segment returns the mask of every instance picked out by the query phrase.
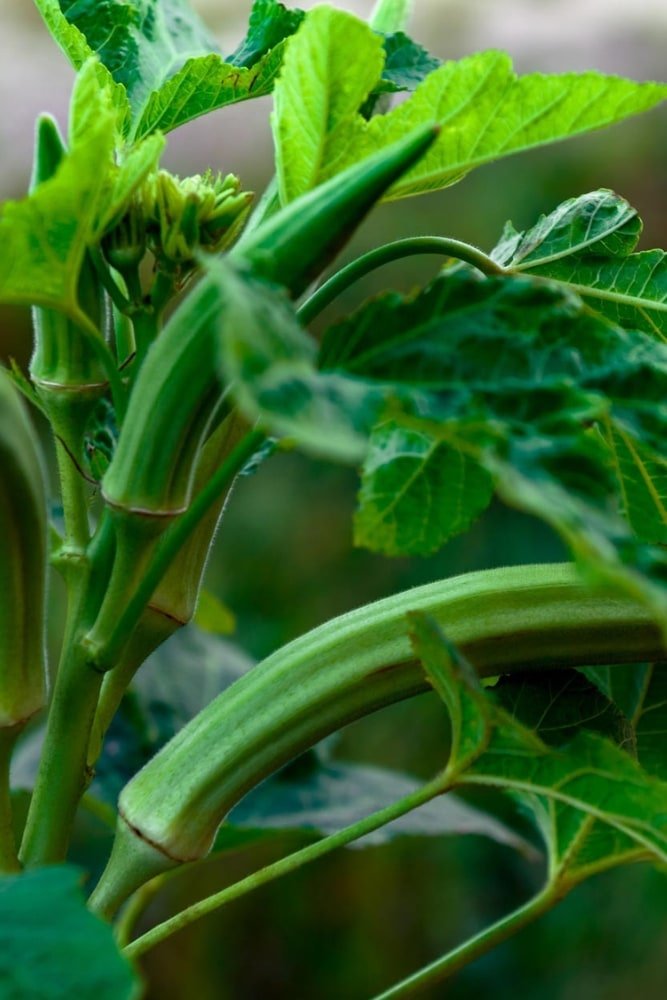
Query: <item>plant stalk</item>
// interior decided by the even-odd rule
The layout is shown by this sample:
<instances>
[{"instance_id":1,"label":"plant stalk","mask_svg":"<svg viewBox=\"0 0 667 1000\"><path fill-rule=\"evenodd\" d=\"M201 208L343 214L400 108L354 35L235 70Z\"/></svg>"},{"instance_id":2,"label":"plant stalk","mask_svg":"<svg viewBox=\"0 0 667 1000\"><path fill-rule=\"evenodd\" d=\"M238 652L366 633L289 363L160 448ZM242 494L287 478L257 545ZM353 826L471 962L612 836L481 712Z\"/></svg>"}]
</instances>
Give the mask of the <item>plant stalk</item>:
<instances>
[{"instance_id":1,"label":"plant stalk","mask_svg":"<svg viewBox=\"0 0 667 1000\"><path fill-rule=\"evenodd\" d=\"M231 902L278 878L297 870L303 866L380 828L433 799L446 791L441 776L411 794L357 822L272 864L267 866L236 883L187 908L168 920L158 925L125 947L125 954L133 960L185 927Z\"/></svg>"},{"instance_id":2,"label":"plant stalk","mask_svg":"<svg viewBox=\"0 0 667 1000\"><path fill-rule=\"evenodd\" d=\"M60 662L49 709L45 739L37 778L30 805L20 853L21 860L28 867L57 863L65 859L75 814L88 780L87 759L91 733L103 677L89 666L81 640L81 630L99 605L110 567L113 550L113 527L108 517L104 517L98 533L89 550L85 572L72 581L69 588L67 620Z\"/></svg>"},{"instance_id":3,"label":"plant stalk","mask_svg":"<svg viewBox=\"0 0 667 1000\"><path fill-rule=\"evenodd\" d=\"M521 907L498 921L447 954L383 993L376 996L375 1000L404 1000L415 996L427 989L434 988L472 962L489 952L550 910L562 897L562 892L550 883L537 895Z\"/></svg>"},{"instance_id":4,"label":"plant stalk","mask_svg":"<svg viewBox=\"0 0 667 1000\"><path fill-rule=\"evenodd\" d=\"M377 269L390 263L416 255L433 255L460 260L473 266L486 275L504 274L504 269L479 249L463 242L445 237L423 236L398 240L375 249L361 256L340 270L329 279L309 298L300 307L297 314L302 324L307 325L313 320L341 294L366 275Z\"/></svg>"}]
</instances>

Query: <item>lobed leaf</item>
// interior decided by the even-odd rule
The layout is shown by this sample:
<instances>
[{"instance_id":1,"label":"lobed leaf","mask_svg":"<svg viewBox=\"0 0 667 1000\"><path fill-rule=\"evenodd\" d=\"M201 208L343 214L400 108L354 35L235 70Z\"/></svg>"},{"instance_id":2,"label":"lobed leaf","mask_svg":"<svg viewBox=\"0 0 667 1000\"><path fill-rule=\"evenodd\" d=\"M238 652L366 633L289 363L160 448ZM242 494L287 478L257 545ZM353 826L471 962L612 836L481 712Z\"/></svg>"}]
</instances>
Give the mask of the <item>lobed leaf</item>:
<instances>
[{"instance_id":1,"label":"lobed leaf","mask_svg":"<svg viewBox=\"0 0 667 1000\"><path fill-rule=\"evenodd\" d=\"M583 729L576 719L582 698L575 679L574 696L561 705L556 730L563 733L567 741L551 748L533 728L528 728L515 713L519 700L524 696L523 712L540 731L553 718L554 706L549 690L536 683L507 697L511 711L485 695L472 669L462 671L437 626L424 615L409 615L413 647L432 683L445 702L460 746L467 739L470 751L462 758L456 746L443 778L448 787L485 785L500 788L519 798L535 818L549 848L552 873L571 885L596 871L629 861L648 858L661 865L667 855L667 824L664 807L667 785L646 773L627 753L606 737ZM608 712L610 720L615 717L609 709L601 712L597 706L591 716L598 722ZM562 698L568 689L561 687L557 697Z\"/></svg>"},{"instance_id":2,"label":"lobed leaf","mask_svg":"<svg viewBox=\"0 0 667 1000\"><path fill-rule=\"evenodd\" d=\"M636 753L636 735L632 723L600 685L594 685L588 677L589 672L555 671L550 674L527 674L503 678L494 690L504 708L521 724L534 728L545 742L556 748L567 745L580 731L593 732L606 737L634 757ZM533 812L543 831L549 850L552 869L566 873L570 882L575 883L599 871L646 858L644 850L626 834L577 809L557 801L534 795L526 797L520 794L519 799Z\"/></svg>"},{"instance_id":3,"label":"lobed leaf","mask_svg":"<svg viewBox=\"0 0 667 1000\"><path fill-rule=\"evenodd\" d=\"M384 42L385 60L381 81L375 85L375 93L394 93L404 91L414 91L421 82L441 65L441 61L430 54L427 50L401 31L386 35Z\"/></svg>"},{"instance_id":4,"label":"lobed leaf","mask_svg":"<svg viewBox=\"0 0 667 1000\"><path fill-rule=\"evenodd\" d=\"M278 0L253 0L247 35L227 61L233 65L251 67L261 60L265 55L298 30L305 16L304 11L297 9L289 9Z\"/></svg>"},{"instance_id":5,"label":"lobed leaf","mask_svg":"<svg viewBox=\"0 0 667 1000\"><path fill-rule=\"evenodd\" d=\"M634 252L642 230L642 222L629 203L611 191L600 190L566 201L548 216L543 216L533 228L519 234L508 224L501 240L492 253L493 260L513 271L529 272L559 281L582 295L594 308L621 325L646 331L663 340L667 338L667 255L661 250Z\"/></svg>"},{"instance_id":6,"label":"lobed leaf","mask_svg":"<svg viewBox=\"0 0 667 1000\"><path fill-rule=\"evenodd\" d=\"M605 440L591 428L603 421L654 455L665 437L667 358L664 347L643 333L620 330L586 309L577 297L555 285L521 276L482 279L467 269L445 271L430 287L409 299L391 293L372 302L325 333L319 361L325 372L343 372L393 388L392 420L422 437L418 438L422 451L453 448L492 475L499 495L511 504L548 522L563 536L585 567L645 598L659 615L665 614L665 559L661 549L639 542L622 516L623 497ZM410 492L415 466L398 451L387 450L380 431L367 461L358 520L361 540L384 544L391 551L419 551L423 541L406 521L401 533L392 521L401 512L398 506L388 510L388 520L379 530L375 482L377 469L399 498ZM449 516L441 499L441 518ZM429 534L435 543L437 528ZM429 483L439 474L434 468Z\"/></svg>"},{"instance_id":7,"label":"lobed leaf","mask_svg":"<svg viewBox=\"0 0 667 1000\"><path fill-rule=\"evenodd\" d=\"M645 541L662 545L667 544L667 464L663 458L647 448L621 426L603 420L600 424L600 431L609 449L620 492L622 509L635 534Z\"/></svg>"},{"instance_id":8,"label":"lobed leaf","mask_svg":"<svg viewBox=\"0 0 667 1000\"><path fill-rule=\"evenodd\" d=\"M183 66L146 98L136 115L135 135L139 137L147 135L157 130L168 132L198 117L232 104L270 94L282 62L283 46L278 46L257 63L249 67L228 63L215 53L188 59Z\"/></svg>"},{"instance_id":9,"label":"lobed leaf","mask_svg":"<svg viewBox=\"0 0 667 1000\"><path fill-rule=\"evenodd\" d=\"M77 297L78 277L87 248L93 240L103 211L112 167L117 117L106 92L98 89L94 77L94 65L79 75L72 102L75 117L83 95L92 100L86 130L74 128L71 147L52 179L40 185L22 201L4 203L0 217L0 240L4 249L0 266L0 300L10 303L33 304L64 310L74 318L80 318Z\"/></svg>"},{"instance_id":10,"label":"lobed leaf","mask_svg":"<svg viewBox=\"0 0 667 1000\"><path fill-rule=\"evenodd\" d=\"M251 13L248 34L236 51L226 60L214 38L186 0L139 0L132 4L117 0L35 0L51 33L77 70L92 55L97 55L101 63L100 71L115 83L119 101L125 101L128 111L125 130L137 138L159 129L167 131L208 112L232 103L269 93L280 67L284 40L295 31L303 15L298 11L289 10L276 0L255 0Z\"/></svg>"},{"instance_id":11,"label":"lobed leaf","mask_svg":"<svg viewBox=\"0 0 667 1000\"><path fill-rule=\"evenodd\" d=\"M623 257L631 253L635 249L642 231L642 223L635 209L624 199L609 190L602 189L565 201L551 214L541 217L535 226L521 233L517 232L511 223L507 224L501 240L490 256L498 263L513 270L525 270L548 265L565 258L585 255Z\"/></svg>"},{"instance_id":12,"label":"lobed leaf","mask_svg":"<svg viewBox=\"0 0 667 1000\"><path fill-rule=\"evenodd\" d=\"M533 74L521 77L515 76L510 58L504 53L491 51L446 63L427 78L411 98L388 114L367 122L357 119L351 121L346 143L349 150L332 167L332 172L392 141L421 122L436 120L442 127L441 137L429 154L408 174L397 183L389 194L391 200L443 188L475 167L507 155L607 126L653 107L667 98L667 86L653 83L639 84L620 78L592 72L555 75Z\"/></svg>"},{"instance_id":13,"label":"lobed leaf","mask_svg":"<svg viewBox=\"0 0 667 1000\"><path fill-rule=\"evenodd\" d=\"M325 7L315 10L289 45L284 74L277 88L277 106L274 126L283 200L294 197L389 144L426 122L439 122L442 134L428 155L390 189L389 200L436 190L455 182L473 168L501 157L613 124L629 116L650 109L667 97L667 86L653 83L639 84L621 78L595 73L515 76L509 56L496 50L474 55L457 62L448 62L429 73L410 99L388 113L367 120L359 112L374 74L377 80L382 72L370 30L349 16ZM345 87L344 72L341 68L338 35L344 31L355 35L354 55ZM307 140L302 150L298 139L305 130Z\"/></svg>"},{"instance_id":14,"label":"lobed leaf","mask_svg":"<svg viewBox=\"0 0 667 1000\"><path fill-rule=\"evenodd\" d=\"M335 144L327 132L319 137L318 176L323 180L390 143L425 122L436 121L442 126L440 138L428 155L391 189L388 199L402 198L447 187L477 166L517 152L607 126L654 107L667 97L667 86L655 83L642 84L593 72L547 76L539 73L519 77L513 72L511 59L505 53L492 51L470 56L457 62L448 62L428 75L410 99L387 114L366 121L362 115L352 113L334 122ZM291 90L290 113L298 117L298 105L311 97L307 78L300 84L296 79ZM324 105L337 81L324 81L318 101ZM320 37L316 44L320 52L331 44L330 38ZM290 58L296 60L300 47L294 42ZM328 27L323 17L320 22L322 37ZM278 134L278 149L285 140Z\"/></svg>"}]
</instances>

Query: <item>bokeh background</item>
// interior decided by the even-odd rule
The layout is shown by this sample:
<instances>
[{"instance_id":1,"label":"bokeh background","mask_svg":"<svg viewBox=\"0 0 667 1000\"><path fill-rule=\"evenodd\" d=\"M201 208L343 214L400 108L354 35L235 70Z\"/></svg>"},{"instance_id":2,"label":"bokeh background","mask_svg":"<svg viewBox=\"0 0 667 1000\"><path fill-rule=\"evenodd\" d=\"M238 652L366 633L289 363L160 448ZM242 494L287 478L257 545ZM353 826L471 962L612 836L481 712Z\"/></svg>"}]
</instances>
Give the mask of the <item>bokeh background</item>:
<instances>
[{"instance_id":1,"label":"bokeh background","mask_svg":"<svg viewBox=\"0 0 667 1000\"><path fill-rule=\"evenodd\" d=\"M380 848L342 852L213 916L150 954L145 963L149 1000L362 1000L431 959L521 901L537 884L541 868L486 840L470 838L401 840ZM276 458L238 489L211 562L208 585L236 612L238 642L256 658L333 615L406 587L476 568L561 558L560 544L541 526L496 505L471 532L428 560L387 560L352 549L350 524L357 482L354 472L290 455ZM663 875L639 867L601 877L583 888L543 921L433 993L431 997L563 1000L620 1000L632 994L655 1000L666 996L667 884ZM508 218L520 229L564 199L601 186L620 191L639 209L646 223L643 246L665 245L667 234L667 110L605 132L480 169L453 190L378 209L346 253L348 257L391 238L418 233L446 233L490 249ZM413 34L443 59L486 48L508 49L521 71L596 69L642 79L667 78L667 5L661 0L438 0L417 0ZM21 197L29 179L33 118L48 109L64 123L72 75L28 0L3 0L0 59L0 198ZM240 174L245 187L260 191L272 173L269 99L221 112L187 126L170 139L165 165L185 175L210 167ZM386 765L426 778L440 765L444 740L442 713L427 695L348 728L337 747L339 756ZM173 885L154 902L148 920L169 912L177 897L196 898L276 856L289 845L279 841L234 854ZM381 272L338 303L331 316L387 285L408 290L433 274L433 263L412 260ZM194 4L231 50L242 33L251 0L195 0ZM30 334L27 310L0 310L0 357L30 358ZM339 3L365 17L372 0Z\"/></svg>"}]
</instances>

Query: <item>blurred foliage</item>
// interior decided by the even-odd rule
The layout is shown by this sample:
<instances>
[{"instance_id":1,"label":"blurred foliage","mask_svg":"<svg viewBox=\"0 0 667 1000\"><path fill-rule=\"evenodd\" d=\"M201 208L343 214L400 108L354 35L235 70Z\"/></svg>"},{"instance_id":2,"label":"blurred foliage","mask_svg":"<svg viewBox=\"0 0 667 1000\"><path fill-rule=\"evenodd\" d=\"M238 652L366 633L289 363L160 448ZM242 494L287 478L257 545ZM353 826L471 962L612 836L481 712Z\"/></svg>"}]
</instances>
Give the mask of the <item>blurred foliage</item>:
<instances>
[{"instance_id":1,"label":"blurred foliage","mask_svg":"<svg viewBox=\"0 0 667 1000\"><path fill-rule=\"evenodd\" d=\"M538 886L539 866L484 838L403 839L362 851L343 851L256 893L181 933L143 959L150 1000L287 1000L362 1000L440 954L524 900ZM237 486L209 568L208 586L237 616L236 642L257 658L324 620L373 599L438 578L480 568L563 558L561 544L541 525L495 504L471 532L428 560L388 559L352 549L352 516L357 479L351 471L283 453ZM624 1000L630 994L653 1000L664 997L664 957L667 952L667 895L664 876L639 866L598 878L579 889L553 913L431 995L432 1000L491 996L500 1000ZM347 259L393 237L439 232L490 248L508 218L521 230L565 199L605 185L622 193L647 221L642 248L666 244L667 192L664 182L667 141L665 110L604 133L479 169L454 190L379 208L346 253ZM397 768L417 776L429 776L442 761L444 713L432 696L421 696L348 728L337 745L337 757ZM263 156L270 148L268 124L255 136L255 120L243 107L182 129L167 154L166 165L183 173L234 169L246 186L260 191L268 176ZM210 861L170 880L147 911L140 926L145 927L182 905L233 881L299 844L298 837L286 834ZM326 314L327 321L387 286L408 291L434 274L434 262L411 259L378 272L339 300ZM0 356L26 363L30 353L29 315L23 310L0 310ZM105 825L82 812L81 831L95 836L78 838L75 861L95 868L94 843L108 845ZM478 48L498 44L484 25L484 3L469 4ZM461 54L440 23L432 47L442 56ZM49 105L49 78L38 67L39 105ZM636 63L621 70L645 77L641 51L633 35ZM0 178L10 157L7 139L0 141ZM31 121L22 123L21 147L29 150ZM522 68L539 69L539 60L524 52ZM39 21L26 13L24 28L41 33ZM268 121L269 103L263 100L256 109ZM56 587L54 619L63 596ZM568 7L564 0L553 0L549 8ZM604 69L614 71L612 50ZM553 52L548 69L560 64ZM56 94L61 114L63 87Z\"/></svg>"}]
</instances>

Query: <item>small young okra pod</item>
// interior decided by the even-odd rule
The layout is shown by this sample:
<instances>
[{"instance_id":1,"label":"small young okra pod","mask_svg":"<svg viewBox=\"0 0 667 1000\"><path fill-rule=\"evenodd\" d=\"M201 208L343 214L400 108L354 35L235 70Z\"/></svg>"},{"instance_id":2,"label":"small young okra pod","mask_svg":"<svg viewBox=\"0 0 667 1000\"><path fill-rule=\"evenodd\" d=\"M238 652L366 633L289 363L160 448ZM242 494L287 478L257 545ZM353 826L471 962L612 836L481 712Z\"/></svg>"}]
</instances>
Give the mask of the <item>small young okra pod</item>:
<instances>
[{"instance_id":1,"label":"small young okra pod","mask_svg":"<svg viewBox=\"0 0 667 1000\"><path fill-rule=\"evenodd\" d=\"M210 281L202 281L177 309L150 350L134 384L114 455L102 482L102 492L106 501L114 510L138 521L166 524L187 507L190 498L194 471L201 448L221 401L222 391L214 362L216 347L216 331L220 306L218 290Z\"/></svg>"},{"instance_id":2,"label":"small young okra pod","mask_svg":"<svg viewBox=\"0 0 667 1000\"><path fill-rule=\"evenodd\" d=\"M416 130L412 134L346 170L289 204L239 242L231 253L231 257L248 261L257 275L287 288L295 298L301 295L312 281L317 278L348 241L371 209L392 185L426 153L439 134L438 125L430 125Z\"/></svg>"},{"instance_id":3,"label":"small young okra pod","mask_svg":"<svg viewBox=\"0 0 667 1000\"><path fill-rule=\"evenodd\" d=\"M44 706L46 697L46 671L44 630L47 551L46 511L47 507L44 479L38 442L22 402L5 370L0 367L0 730L18 727Z\"/></svg>"}]
</instances>

